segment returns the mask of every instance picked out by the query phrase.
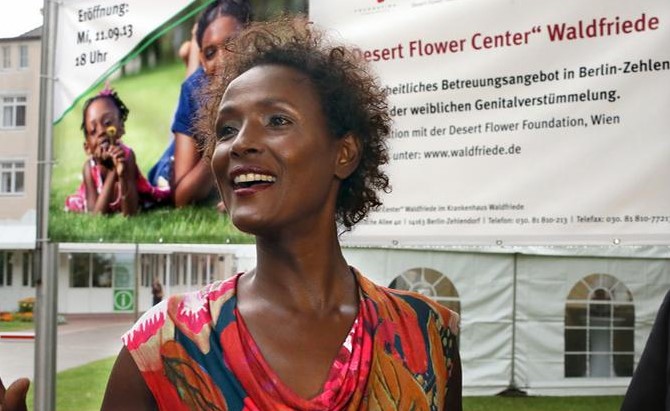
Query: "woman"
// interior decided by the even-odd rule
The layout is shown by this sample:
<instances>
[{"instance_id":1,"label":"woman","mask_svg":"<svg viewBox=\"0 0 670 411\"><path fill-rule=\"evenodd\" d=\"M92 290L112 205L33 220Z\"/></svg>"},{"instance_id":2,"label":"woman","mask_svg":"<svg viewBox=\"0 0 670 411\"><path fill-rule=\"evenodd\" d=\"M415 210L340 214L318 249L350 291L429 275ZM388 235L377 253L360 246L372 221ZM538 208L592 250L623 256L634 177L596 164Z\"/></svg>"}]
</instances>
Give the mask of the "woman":
<instances>
[{"instance_id":1,"label":"woman","mask_svg":"<svg viewBox=\"0 0 670 411\"><path fill-rule=\"evenodd\" d=\"M214 283L198 293L172 296L149 311L124 337L124 346L113 368L103 403L103 410L147 409L280 410L461 410L461 373L456 338L458 317L452 312L420 294L390 290L373 284L344 260L338 240L338 228L349 229L380 203L377 192L388 188L388 178L379 168L388 160L385 143L390 121L383 93L365 67L345 48L326 46L312 27L299 20L251 25L230 45L231 53L221 77L209 87L210 104L200 113L199 128L208 140L206 152L219 190L235 226L257 237L257 268L222 282Z\"/></svg>"},{"instance_id":2,"label":"woman","mask_svg":"<svg viewBox=\"0 0 670 411\"><path fill-rule=\"evenodd\" d=\"M190 54L197 54L196 58L190 57L187 67L188 71L194 70L182 84L177 108L171 129L174 134L174 138L159 160L147 174L152 185L161 186L169 185L172 191L175 207L182 207L207 201L213 197L214 183L207 164L203 163L198 146L203 145L194 127L194 118L200 106L199 90L215 72L219 63L223 60L224 44L252 20L251 6L248 0L218 0L209 4L201 14L195 27ZM193 60L197 60L198 65L194 64Z\"/></svg>"}]
</instances>

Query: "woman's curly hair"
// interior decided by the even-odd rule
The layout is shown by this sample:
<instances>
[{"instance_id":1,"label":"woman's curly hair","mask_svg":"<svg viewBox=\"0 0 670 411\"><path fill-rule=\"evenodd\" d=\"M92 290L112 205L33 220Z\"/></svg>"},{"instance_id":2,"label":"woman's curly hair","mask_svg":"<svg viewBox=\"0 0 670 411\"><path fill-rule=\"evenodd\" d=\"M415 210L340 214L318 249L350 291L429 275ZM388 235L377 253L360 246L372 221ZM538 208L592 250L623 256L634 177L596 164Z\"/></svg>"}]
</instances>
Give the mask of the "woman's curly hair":
<instances>
[{"instance_id":1,"label":"woman's curly hair","mask_svg":"<svg viewBox=\"0 0 670 411\"><path fill-rule=\"evenodd\" d=\"M338 195L336 207L337 219L347 230L366 217L369 211L381 205L379 191L390 191L389 178L380 167L388 162L386 139L389 133L391 120L385 95L378 82L362 59L345 46L329 44L321 31L301 17L288 17L284 16L273 21L254 23L240 33L226 45L227 51L221 72L213 77L201 94L203 109L199 112L196 125L204 144L205 156L210 158L217 141L215 126L218 106L225 89L232 80L253 67L264 65L279 65L292 68L306 75L311 81L320 99L330 132L337 138L341 138L349 132L360 140L361 152L360 163L354 172L342 182Z\"/></svg>"}]
</instances>

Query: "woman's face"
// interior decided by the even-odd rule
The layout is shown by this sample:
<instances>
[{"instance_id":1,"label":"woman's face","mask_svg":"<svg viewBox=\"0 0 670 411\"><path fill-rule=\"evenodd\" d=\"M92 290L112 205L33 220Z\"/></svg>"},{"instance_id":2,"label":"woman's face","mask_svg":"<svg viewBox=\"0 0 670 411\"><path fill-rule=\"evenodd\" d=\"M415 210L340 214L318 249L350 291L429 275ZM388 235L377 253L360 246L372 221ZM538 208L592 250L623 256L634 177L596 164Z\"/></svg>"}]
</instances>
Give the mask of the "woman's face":
<instances>
[{"instance_id":1,"label":"woman's face","mask_svg":"<svg viewBox=\"0 0 670 411\"><path fill-rule=\"evenodd\" d=\"M287 227L308 227L319 221L334 221L335 204L340 183L338 167L341 162L343 139L337 139L329 132L319 97L310 79L295 69L277 65L263 65L250 69L231 82L221 100L216 125L217 142L213 153L211 165L221 194L234 224L243 231L255 234L272 233Z\"/></svg>"},{"instance_id":2,"label":"woman's face","mask_svg":"<svg viewBox=\"0 0 670 411\"><path fill-rule=\"evenodd\" d=\"M237 20L230 16L225 15L218 17L208 25L203 34L202 45L200 52L200 61L206 74L210 75L213 74L222 57L222 53L226 52L223 47L230 38L230 37L241 29L241 26Z\"/></svg>"}]
</instances>

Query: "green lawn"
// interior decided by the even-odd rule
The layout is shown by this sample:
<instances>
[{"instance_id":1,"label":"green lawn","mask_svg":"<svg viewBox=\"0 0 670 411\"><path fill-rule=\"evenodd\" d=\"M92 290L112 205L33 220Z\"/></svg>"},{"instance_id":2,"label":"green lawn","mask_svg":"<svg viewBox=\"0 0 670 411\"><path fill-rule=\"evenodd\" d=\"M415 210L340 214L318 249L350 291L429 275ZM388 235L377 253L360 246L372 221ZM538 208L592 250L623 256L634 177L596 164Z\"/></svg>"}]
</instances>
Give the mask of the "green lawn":
<instances>
[{"instance_id":1,"label":"green lawn","mask_svg":"<svg viewBox=\"0 0 670 411\"><path fill-rule=\"evenodd\" d=\"M34 328L33 322L15 321L10 321L6 322L4 321L0 321L0 332L17 331L23 331L30 330Z\"/></svg>"},{"instance_id":2,"label":"green lawn","mask_svg":"<svg viewBox=\"0 0 670 411\"><path fill-rule=\"evenodd\" d=\"M168 243L248 243L254 240L250 237L242 234L231 225L226 216L217 213L212 205L195 207L179 210L167 208L145 212L131 218L125 218L119 215L111 216L95 216L66 213L64 209L64 201L67 195L74 193L80 184L85 155L83 148L84 137L80 127L82 119L82 109L84 100L99 91L100 85L91 94L84 97L54 128L54 155L56 163L52 172L49 227L49 236L52 241L65 242L104 242L155 243L161 241ZM112 80L111 84L130 110L123 141L135 151L138 165L145 175L163 152L171 138L170 128L184 74L184 66L177 63Z\"/></svg>"},{"instance_id":3,"label":"green lawn","mask_svg":"<svg viewBox=\"0 0 670 411\"><path fill-rule=\"evenodd\" d=\"M61 411L78 411L99 410L101 405L108 378L115 359L115 357L110 358L90 363L86 365L61 372L57 374L56 389L56 410ZM33 409L33 386L31 386L28 396L28 410Z\"/></svg>"},{"instance_id":4,"label":"green lawn","mask_svg":"<svg viewBox=\"0 0 670 411\"><path fill-rule=\"evenodd\" d=\"M57 382L56 409L60 411L76 411L99 410L109 374L113 365L114 358L104 359L76 368L58 373ZM465 397L463 407L464 411L618 411L623 397L616 396L590 397ZM32 409L32 387L29 396L29 409Z\"/></svg>"},{"instance_id":5,"label":"green lawn","mask_svg":"<svg viewBox=\"0 0 670 411\"><path fill-rule=\"evenodd\" d=\"M497 397L465 397L463 407L464 411L619 411L623 398L618 396L576 397Z\"/></svg>"}]
</instances>

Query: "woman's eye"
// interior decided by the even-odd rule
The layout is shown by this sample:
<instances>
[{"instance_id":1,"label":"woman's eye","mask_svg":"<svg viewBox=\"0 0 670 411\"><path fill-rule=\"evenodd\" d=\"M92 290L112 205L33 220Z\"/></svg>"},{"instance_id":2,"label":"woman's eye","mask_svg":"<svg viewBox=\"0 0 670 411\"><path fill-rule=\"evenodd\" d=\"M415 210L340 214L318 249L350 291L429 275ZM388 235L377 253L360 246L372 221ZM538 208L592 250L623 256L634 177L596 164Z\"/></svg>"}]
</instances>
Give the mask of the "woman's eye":
<instances>
[{"instance_id":1,"label":"woman's eye","mask_svg":"<svg viewBox=\"0 0 670 411\"><path fill-rule=\"evenodd\" d=\"M217 138L219 141L224 140L226 140L232 137L236 134L237 130L233 127L225 125L223 126L218 128L217 133Z\"/></svg>"},{"instance_id":2,"label":"woman's eye","mask_svg":"<svg viewBox=\"0 0 670 411\"><path fill-rule=\"evenodd\" d=\"M283 116L276 115L269 118L269 125L276 127L277 127L285 126L291 124L291 121L287 118Z\"/></svg>"},{"instance_id":3,"label":"woman's eye","mask_svg":"<svg viewBox=\"0 0 670 411\"><path fill-rule=\"evenodd\" d=\"M211 60L216 54L216 48L207 48L204 53L206 61L207 60Z\"/></svg>"}]
</instances>

